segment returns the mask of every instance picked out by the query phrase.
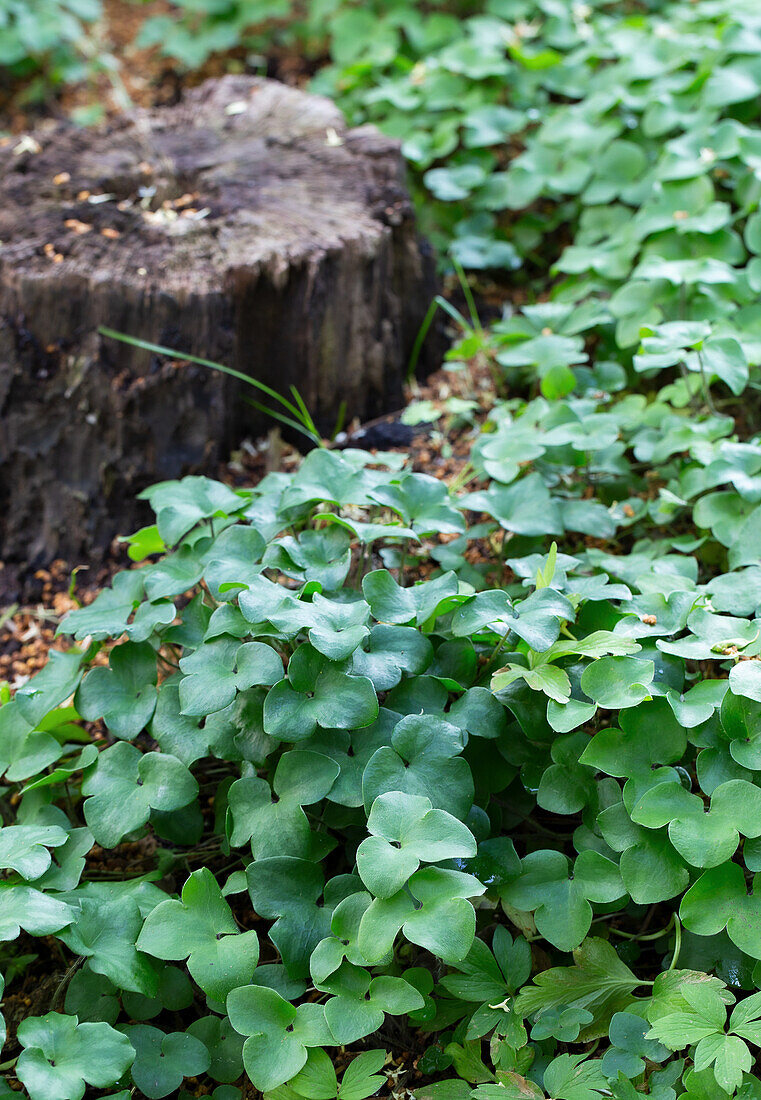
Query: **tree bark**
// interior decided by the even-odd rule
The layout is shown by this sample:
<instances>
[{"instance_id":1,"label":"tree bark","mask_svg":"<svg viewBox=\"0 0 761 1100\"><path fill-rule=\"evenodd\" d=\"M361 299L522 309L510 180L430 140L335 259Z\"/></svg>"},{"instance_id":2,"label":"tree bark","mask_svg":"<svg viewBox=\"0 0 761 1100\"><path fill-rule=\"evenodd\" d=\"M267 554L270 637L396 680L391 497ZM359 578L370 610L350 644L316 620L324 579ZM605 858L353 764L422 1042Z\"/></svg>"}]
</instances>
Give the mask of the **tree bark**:
<instances>
[{"instance_id":1,"label":"tree bark","mask_svg":"<svg viewBox=\"0 0 761 1100\"><path fill-rule=\"evenodd\" d=\"M195 89L176 107L135 112L98 131L58 126L0 151L0 559L36 566L59 556L73 562L148 518L134 495L151 482L212 469L247 432L264 430L268 424L243 400L248 388L209 369L158 357L99 335L101 326L229 365L285 393L295 384L323 432L332 430L342 400L349 416L372 417L399 405L408 354L436 288L432 256L417 235L398 144L371 127L349 130L333 103L267 80L228 76ZM436 365L436 337L423 357L423 369Z\"/></svg>"}]
</instances>

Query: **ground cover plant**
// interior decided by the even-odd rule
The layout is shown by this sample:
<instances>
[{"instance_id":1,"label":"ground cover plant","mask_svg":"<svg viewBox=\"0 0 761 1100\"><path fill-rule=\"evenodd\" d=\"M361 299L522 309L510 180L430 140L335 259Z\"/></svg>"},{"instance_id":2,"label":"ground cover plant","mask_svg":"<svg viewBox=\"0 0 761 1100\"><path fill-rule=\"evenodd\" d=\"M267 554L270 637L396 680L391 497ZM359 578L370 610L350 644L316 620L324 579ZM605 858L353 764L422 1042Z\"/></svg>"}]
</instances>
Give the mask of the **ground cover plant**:
<instances>
[{"instance_id":1,"label":"ground cover plant","mask_svg":"<svg viewBox=\"0 0 761 1100\"><path fill-rule=\"evenodd\" d=\"M90 28L102 14L101 0L36 0L32 6L23 0L0 0L0 69L8 78L27 81L25 98L36 98L53 86L80 81L87 75L87 53L82 51Z\"/></svg>"},{"instance_id":2,"label":"ground cover plant","mask_svg":"<svg viewBox=\"0 0 761 1100\"><path fill-rule=\"evenodd\" d=\"M490 368L496 389L488 408L463 398L406 412L455 427L470 440L469 466L452 486L411 470L403 455L315 447L293 474L272 473L250 490L196 477L147 490L156 521L128 540L133 567L60 625L73 644L0 705L0 930L8 1032L0 1093L49 1100L111 1095L239 1097L248 1082L274 1100L362 1100L382 1089L404 1096L399 1061L422 1100L595 1100L596 1096L751 1100L761 1089L756 1063L761 1042L761 512L758 97L761 90L761 15L753 4L563 5L496 2L454 25L444 7L418 13L422 22L441 16L449 37L419 70L404 52L413 34L400 23L387 61L336 59L322 79L357 77L342 93L435 137L437 121L456 115L453 146L440 146L424 181L440 202L433 214L466 267L516 266L535 299L486 328L467 310L447 365L466 394L470 375ZM470 143L469 111L484 107L474 88L526 117L480 116L488 141ZM443 72L452 103L404 99ZM13 996L35 974L35 1000Z\"/></svg>"}]
</instances>

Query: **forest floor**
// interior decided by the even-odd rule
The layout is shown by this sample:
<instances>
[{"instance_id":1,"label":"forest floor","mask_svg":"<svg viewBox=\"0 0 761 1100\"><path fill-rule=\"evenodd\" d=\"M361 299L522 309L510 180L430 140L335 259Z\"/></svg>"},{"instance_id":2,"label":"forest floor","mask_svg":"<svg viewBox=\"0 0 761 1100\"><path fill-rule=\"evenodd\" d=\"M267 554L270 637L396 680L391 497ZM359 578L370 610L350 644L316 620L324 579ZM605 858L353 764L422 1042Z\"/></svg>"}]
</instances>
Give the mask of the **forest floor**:
<instances>
[{"instance_id":1,"label":"forest floor","mask_svg":"<svg viewBox=\"0 0 761 1100\"><path fill-rule=\"evenodd\" d=\"M339 441L325 443L329 446L354 446L373 451L395 451L409 455L409 469L430 474L454 486L470 485L469 458L472 440L498 396L488 363L476 362L452 371L446 365L423 381L412 380L405 389L405 406L367 425L351 423ZM119 58L119 85L102 72L90 84L65 88L57 99L42 106L25 102L16 89L0 89L0 134L13 135L44 125L46 119L62 119L99 101L109 116L131 105L148 106L175 103L185 89L246 63L234 54L214 59L193 74L183 74L154 51L139 50L132 46L140 21L163 10L162 0L152 0L139 8L122 0L105 0L104 45ZM14 692L47 663L51 649L67 649L70 640L56 637L57 626L70 610L90 604L118 571L131 567L125 543L116 538L103 559L88 561L53 561L26 579L24 604L10 603L2 594L13 590L13 584L3 584L3 565L0 561L0 687L5 681ZM302 452L275 429L262 439L245 439L220 469L205 471L235 488L255 486L269 470L293 471L303 458ZM425 1079L417 1070L418 1058L431 1040L422 1035L416 1047L413 1033L397 1033L389 1019L390 1033L379 1036L391 1051L391 1095L401 1100ZM41 974L34 965L15 980L4 1001L4 1012L10 1025L49 1003L60 973ZM102 871L137 875L150 866L154 854L150 837L103 854ZM296 86L306 83L311 73L298 56L285 55L269 59L266 75ZM478 297L486 315L499 313L505 289L485 285ZM474 404L467 420L450 415L446 405L453 396ZM424 578L434 566L424 546L419 569L410 568L410 581ZM468 552L475 562L491 556L475 542ZM211 1090L189 1078L185 1084L199 1097ZM456 283L444 288L446 295L456 301L460 291ZM247 1083L247 1098L261 1095ZM453 536L439 535L428 541L446 541Z\"/></svg>"}]
</instances>

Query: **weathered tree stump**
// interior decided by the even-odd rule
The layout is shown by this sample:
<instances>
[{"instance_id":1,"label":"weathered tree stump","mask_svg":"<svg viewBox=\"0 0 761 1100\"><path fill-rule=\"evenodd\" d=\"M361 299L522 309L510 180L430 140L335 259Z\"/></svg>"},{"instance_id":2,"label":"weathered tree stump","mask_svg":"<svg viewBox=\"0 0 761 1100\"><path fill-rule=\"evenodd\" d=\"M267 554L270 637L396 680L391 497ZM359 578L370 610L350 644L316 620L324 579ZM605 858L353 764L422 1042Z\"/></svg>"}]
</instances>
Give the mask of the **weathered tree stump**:
<instances>
[{"instance_id":1,"label":"weathered tree stump","mask_svg":"<svg viewBox=\"0 0 761 1100\"><path fill-rule=\"evenodd\" d=\"M134 494L153 481L209 469L249 432L265 424L243 399L245 386L206 368L166 360L99 335L102 326L233 366L284 393L295 383L322 430L331 430L343 399L350 416L373 417L398 404L409 350L435 291L432 258L417 236L398 145L369 126L349 131L333 103L266 80L229 77L202 85L176 107L142 111L94 132L61 126L0 150L0 560L37 563L89 554L146 518Z\"/></svg>"}]
</instances>

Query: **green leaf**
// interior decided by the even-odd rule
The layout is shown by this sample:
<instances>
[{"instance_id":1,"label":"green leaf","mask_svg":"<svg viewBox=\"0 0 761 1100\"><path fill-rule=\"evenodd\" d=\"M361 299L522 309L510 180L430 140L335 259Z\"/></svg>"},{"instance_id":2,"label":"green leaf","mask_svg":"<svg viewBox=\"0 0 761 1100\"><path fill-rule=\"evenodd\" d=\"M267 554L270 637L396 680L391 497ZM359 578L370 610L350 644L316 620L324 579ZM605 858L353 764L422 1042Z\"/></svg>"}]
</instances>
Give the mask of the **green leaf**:
<instances>
[{"instance_id":1,"label":"green leaf","mask_svg":"<svg viewBox=\"0 0 761 1100\"><path fill-rule=\"evenodd\" d=\"M453 1079L444 1081L438 1081L427 1085L417 1091L417 1096L422 1100L469 1100L472 1094L472 1085L461 1079ZM538 1096L544 1095L536 1088L536 1095L529 1100L538 1100Z\"/></svg>"},{"instance_id":2,"label":"green leaf","mask_svg":"<svg viewBox=\"0 0 761 1100\"><path fill-rule=\"evenodd\" d=\"M707 1037L698 1042L694 1057L695 1070L699 1072L713 1063L715 1080L725 1092L732 1093L739 1089L743 1081L743 1074L750 1073L753 1063L751 1053L744 1041L735 1035L717 1035Z\"/></svg>"},{"instance_id":3,"label":"green leaf","mask_svg":"<svg viewBox=\"0 0 761 1100\"><path fill-rule=\"evenodd\" d=\"M102 899L96 900L84 897L80 901L76 921L59 933L59 938L76 954L88 958L91 971L109 978L118 989L134 991L149 997L155 995L157 988L157 976L151 961L135 947L143 921L137 902L132 899L109 899L107 894Z\"/></svg>"},{"instance_id":4,"label":"green leaf","mask_svg":"<svg viewBox=\"0 0 761 1100\"><path fill-rule=\"evenodd\" d=\"M111 588L105 589L88 605L68 612L56 633L73 635L78 641L90 636L97 640L119 636L126 630L130 619L143 597L144 585L144 576L140 570L129 570L116 574Z\"/></svg>"},{"instance_id":5,"label":"green leaf","mask_svg":"<svg viewBox=\"0 0 761 1100\"><path fill-rule=\"evenodd\" d=\"M550 588L536 590L526 599L515 604L516 618L509 622L510 629L527 643L530 648L542 653L548 650L557 639L564 621L573 621L575 615L573 605L565 596Z\"/></svg>"},{"instance_id":6,"label":"green leaf","mask_svg":"<svg viewBox=\"0 0 761 1100\"><path fill-rule=\"evenodd\" d=\"M35 731L34 725L30 723L22 716L19 703L15 698L0 706L0 772L5 773L6 779L11 782L21 781L42 772L62 755L63 751L62 747L56 739L46 732Z\"/></svg>"},{"instance_id":7,"label":"green leaf","mask_svg":"<svg viewBox=\"0 0 761 1100\"><path fill-rule=\"evenodd\" d=\"M377 897L388 898L399 891L422 862L437 863L444 859L463 858L476 855L477 845L469 829L452 815L441 809L433 809L429 799L393 791L380 796L374 800L369 814L367 827L371 835L360 844L356 854L358 872L367 888Z\"/></svg>"},{"instance_id":8,"label":"green leaf","mask_svg":"<svg viewBox=\"0 0 761 1100\"><path fill-rule=\"evenodd\" d=\"M344 959L359 966L364 966L368 963L357 946L361 919L371 902L371 895L363 890L350 894L338 903L332 915L330 926L331 934L321 941L312 952L309 961L309 966L313 982L317 985L322 984L328 976L340 967Z\"/></svg>"},{"instance_id":9,"label":"green leaf","mask_svg":"<svg viewBox=\"0 0 761 1100\"><path fill-rule=\"evenodd\" d=\"M150 726L150 731L163 752L176 757L187 766L209 754L210 733L207 728L200 725L197 718L182 715L179 693L180 676L174 675L162 681L159 688L155 711Z\"/></svg>"},{"instance_id":10,"label":"green leaf","mask_svg":"<svg viewBox=\"0 0 761 1100\"><path fill-rule=\"evenodd\" d=\"M258 938L255 930L239 933L233 914L210 870L203 868L192 873L185 883L180 900L170 899L158 906L148 915L137 942L139 949L162 959L178 960L187 959L190 974L206 993L216 1001L223 1001L231 990L250 981L259 958Z\"/></svg>"},{"instance_id":11,"label":"green leaf","mask_svg":"<svg viewBox=\"0 0 761 1100\"><path fill-rule=\"evenodd\" d=\"M451 973L441 978L441 983L446 990L462 1000L478 1002L491 1001L498 1003L504 1000L513 989L508 983L493 954L482 940L476 938L468 954L458 965L459 973ZM504 931L501 925L496 931Z\"/></svg>"},{"instance_id":12,"label":"green leaf","mask_svg":"<svg viewBox=\"0 0 761 1100\"><path fill-rule=\"evenodd\" d=\"M347 1045L375 1032L383 1025L385 1014L402 1015L421 1009L424 1005L424 998L412 984L399 977L381 975L372 979L367 971L345 961L339 969L332 974L322 983L321 988L334 995L325 1003L325 1019L337 1044Z\"/></svg>"},{"instance_id":13,"label":"green leaf","mask_svg":"<svg viewBox=\"0 0 761 1100\"><path fill-rule=\"evenodd\" d=\"M650 904L671 898L682 893L689 884L689 873L683 860L670 843L666 829L658 830L645 829L632 821L623 802L617 802L602 811L598 818L598 824L606 843L615 851L621 853L619 868L624 886L631 897L637 904Z\"/></svg>"},{"instance_id":14,"label":"green leaf","mask_svg":"<svg viewBox=\"0 0 761 1100\"><path fill-rule=\"evenodd\" d=\"M364 676L372 681L377 691L389 690L400 682L404 673L415 676L424 672L433 659L433 649L429 640L412 627L387 625L380 623L371 628L367 642L353 652L351 671L353 675Z\"/></svg>"},{"instance_id":15,"label":"green leaf","mask_svg":"<svg viewBox=\"0 0 761 1100\"><path fill-rule=\"evenodd\" d=\"M761 1029L759 1023L761 1019L761 994L757 993L746 998L734 1007L730 1019L729 1030L758 1045L757 1041Z\"/></svg>"},{"instance_id":16,"label":"green leaf","mask_svg":"<svg viewBox=\"0 0 761 1100\"><path fill-rule=\"evenodd\" d=\"M130 1018L137 1022L153 1019L166 1010L175 1012L184 1010L193 1004L195 992L186 971L173 966L166 966L159 969L155 995L149 997L142 994L123 992L122 997L123 1006Z\"/></svg>"},{"instance_id":17,"label":"green leaf","mask_svg":"<svg viewBox=\"0 0 761 1100\"><path fill-rule=\"evenodd\" d=\"M156 655L151 645L144 643L124 643L111 651L108 668L94 668L85 677L76 694L75 704L81 716L90 722L102 717L109 729L115 736L129 740L135 738L149 722L155 709L157 690Z\"/></svg>"},{"instance_id":18,"label":"green leaf","mask_svg":"<svg viewBox=\"0 0 761 1100\"><path fill-rule=\"evenodd\" d=\"M286 1001L275 991L266 987L244 986L231 991L227 999L227 1010L233 1027L241 1034L247 1036L243 1049L243 1058L246 1071L254 1086L264 1093L286 1082L301 1070L307 1061L308 1049L332 1044L334 1040L325 1020L324 1006L306 1002L297 1008Z\"/></svg>"},{"instance_id":19,"label":"green leaf","mask_svg":"<svg viewBox=\"0 0 761 1100\"><path fill-rule=\"evenodd\" d=\"M284 856L261 859L249 864L246 871L249 892L255 912L260 916L274 921L269 931L269 937L280 952L289 977L308 977L310 955L319 942L329 934L331 913L328 907L318 904L324 888L324 877L319 865L305 859Z\"/></svg>"},{"instance_id":20,"label":"green leaf","mask_svg":"<svg viewBox=\"0 0 761 1100\"><path fill-rule=\"evenodd\" d=\"M627 1007L634 1001L633 992L638 987L638 979L621 960L611 944L598 938L588 938L574 953L575 966L569 967L554 967L536 974L533 985L524 987L519 993L516 1003L516 1010L526 1017L554 1007L575 1005L594 1013L594 1024L583 1029L581 1038L585 1041L607 1033L609 1021L614 1013Z\"/></svg>"},{"instance_id":21,"label":"green leaf","mask_svg":"<svg viewBox=\"0 0 761 1100\"><path fill-rule=\"evenodd\" d=\"M311 834L308 819L300 807L318 802L328 794L340 772L340 766L330 757L307 750L295 750L281 755L274 776L272 790L266 781L254 778L235 780L228 793L228 804L233 825L230 843L237 848L251 839L253 855L258 859L279 854L308 857Z\"/></svg>"},{"instance_id":22,"label":"green leaf","mask_svg":"<svg viewBox=\"0 0 761 1100\"><path fill-rule=\"evenodd\" d=\"M531 1036L535 1041L553 1037L563 1042L573 1042L577 1040L581 1027L592 1023L594 1018L592 1014L586 1010L576 1007L570 1007L565 1009L551 1008L538 1015L535 1023L531 1030Z\"/></svg>"},{"instance_id":23,"label":"green leaf","mask_svg":"<svg viewBox=\"0 0 761 1100\"><path fill-rule=\"evenodd\" d=\"M264 705L264 729L271 736L293 742L305 740L314 732L318 725L325 728L356 729L370 725L378 716L378 702L372 682L363 676L351 676L342 671L310 645L301 645L290 659L286 677L275 684L268 693Z\"/></svg>"},{"instance_id":24,"label":"green leaf","mask_svg":"<svg viewBox=\"0 0 761 1100\"><path fill-rule=\"evenodd\" d=\"M50 866L52 857L48 849L63 846L68 840L68 832L57 825L45 826L22 826L17 825L0 828L0 868L16 870L26 881L40 878Z\"/></svg>"},{"instance_id":25,"label":"green leaf","mask_svg":"<svg viewBox=\"0 0 761 1100\"><path fill-rule=\"evenodd\" d=\"M402 719L395 727L391 737L392 745L379 747L366 766L362 778L363 800L368 811L378 796L393 791L428 798L434 806L444 809L461 819L466 816L473 802L474 786L469 764L460 755L464 746L465 731L441 719L414 714Z\"/></svg>"},{"instance_id":26,"label":"green leaf","mask_svg":"<svg viewBox=\"0 0 761 1100\"><path fill-rule=\"evenodd\" d=\"M61 704L73 694L82 677L81 665L83 654L74 649L64 652L51 649L46 666L18 690L14 698L20 715L34 729L45 716Z\"/></svg>"},{"instance_id":27,"label":"green leaf","mask_svg":"<svg viewBox=\"0 0 761 1100\"><path fill-rule=\"evenodd\" d=\"M571 696L571 684L567 674L564 670L553 665L547 664L530 669L519 665L509 665L502 669L497 670L493 675L491 681L491 687L494 692L502 691L517 679L523 679L532 690L544 693L550 699L562 705L568 702Z\"/></svg>"},{"instance_id":28,"label":"green leaf","mask_svg":"<svg viewBox=\"0 0 761 1100\"><path fill-rule=\"evenodd\" d=\"M187 1029L188 1034L198 1039L205 1045L211 1057L211 1063L207 1072L216 1081L227 1083L236 1081L243 1072L243 1062L242 1057L243 1039L233 1028L228 1018L208 1015L194 1020Z\"/></svg>"},{"instance_id":29,"label":"green leaf","mask_svg":"<svg viewBox=\"0 0 761 1100\"><path fill-rule=\"evenodd\" d=\"M392 624L407 624L412 622L421 627L437 613L437 608L458 592L458 585L454 572L445 573L434 580L415 584L408 588L401 587L387 570L377 570L367 574L362 581L362 591L374 617L381 622Z\"/></svg>"},{"instance_id":30,"label":"green leaf","mask_svg":"<svg viewBox=\"0 0 761 1100\"><path fill-rule=\"evenodd\" d=\"M378 487L370 493L374 500L390 508L399 515L403 523L418 535L427 535L435 533L456 534L465 531L465 524L461 513L451 504L448 488L443 481L425 474L411 473L402 478L398 483Z\"/></svg>"},{"instance_id":31,"label":"green leaf","mask_svg":"<svg viewBox=\"0 0 761 1100\"><path fill-rule=\"evenodd\" d=\"M610 775L621 777L630 777L650 770L653 764L677 764L685 753L687 742L686 733L664 698L656 698L624 711L620 716L621 729L609 728L598 731L579 758L580 762Z\"/></svg>"},{"instance_id":32,"label":"green leaf","mask_svg":"<svg viewBox=\"0 0 761 1100\"><path fill-rule=\"evenodd\" d=\"M253 527L247 527L236 524L221 533L214 541L211 547L205 554L204 578L214 599L223 600L230 597L230 590L223 590L223 586L245 585L259 570L259 565L266 547L265 538Z\"/></svg>"},{"instance_id":33,"label":"green leaf","mask_svg":"<svg viewBox=\"0 0 761 1100\"><path fill-rule=\"evenodd\" d=\"M747 892L742 868L735 863L726 862L704 872L690 888L682 899L679 914L686 928L698 935L705 936L714 935L725 928L731 940L744 952L753 958L761 959L761 894Z\"/></svg>"},{"instance_id":34,"label":"green leaf","mask_svg":"<svg viewBox=\"0 0 761 1100\"><path fill-rule=\"evenodd\" d=\"M322 1048L313 1048L307 1051L307 1061L303 1068L289 1083L288 1088L296 1094L309 1100L331 1100L338 1095L338 1084L336 1074L331 1059Z\"/></svg>"},{"instance_id":35,"label":"green leaf","mask_svg":"<svg viewBox=\"0 0 761 1100\"><path fill-rule=\"evenodd\" d=\"M341 588L351 565L350 537L347 531L338 526L333 525L317 530L303 530L297 539L291 536L285 536L269 544L264 562L277 568L286 575L303 583L316 582L326 591L333 591Z\"/></svg>"},{"instance_id":36,"label":"green leaf","mask_svg":"<svg viewBox=\"0 0 761 1100\"><path fill-rule=\"evenodd\" d=\"M730 859L737 847L741 835L755 837L761 834L761 790L748 781L737 779L716 786L711 797L710 809L706 812L702 799L689 793L678 783L659 783L645 792L632 811L632 820L648 828L660 828L668 823L669 836L676 849L694 867L716 867Z\"/></svg>"},{"instance_id":37,"label":"green leaf","mask_svg":"<svg viewBox=\"0 0 761 1100\"><path fill-rule=\"evenodd\" d=\"M652 661L626 656L601 657L586 667L581 678L581 686L583 691L600 706L606 709L621 709L636 706L650 697L650 688L655 672L655 667Z\"/></svg>"},{"instance_id":38,"label":"green leaf","mask_svg":"<svg viewBox=\"0 0 761 1100\"><path fill-rule=\"evenodd\" d=\"M283 670L282 661L273 648L261 642L250 642L243 645L231 638L221 638L205 643L190 655L181 659L180 668L185 675L179 683L179 696L182 715L207 715L223 709L235 700L236 693L260 684L270 686L282 678Z\"/></svg>"},{"instance_id":39,"label":"green leaf","mask_svg":"<svg viewBox=\"0 0 761 1100\"><path fill-rule=\"evenodd\" d=\"M369 635L369 629L365 624L369 613L367 604L362 600L351 603L343 603L326 599L316 592L311 605L315 624L309 628L309 640L318 651L333 661L341 661L349 657Z\"/></svg>"},{"instance_id":40,"label":"green leaf","mask_svg":"<svg viewBox=\"0 0 761 1100\"><path fill-rule=\"evenodd\" d=\"M184 1078L201 1074L209 1068L211 1060L208 1050L199 1039L188 1033L176 1032L167 1034L157 1028L147 1025L140 1024L123 1027L123 1031L136 1051L136 1056L131 1071L134 1084L150 1100L157 1100L178 1090Z\"/></svg>"},{"instance_id":41,"label":"green leaf","mask_svg":"<svg viewBox=\"0 0 761 1100\"><path fill-rule=\"evenodd\" d=\"M453 1067L459 1076L474 1084L494 1081L494 1073L483 1064L481 1053L481 1044L479 1040L471 1041L466 1041L462 1044L451 1042L445 1048L445 1053L452 1058Z\"/></svg>"},{"instance_id":42,"label":"green leaf","mask_svg":"<svg viewBox=\"0 0 761 1100\"><path fill-rule=\"evenodd\" d=\"M513 602L508 593L501 590L491 590L484 592L479 592L460 603L452 615L451 624L453 633L457 636L471 636L484 630L484 628L501 633L507 632L499 628L512 625L510 621L518 617L513 608Z\"/></svg>"},{"instance_id":43,"label":"green leaf","mask_svg":"<svg viewBox=\"0 0 761 1100\"><path fill-rule=\"evenodd\" d=\"M34 1100L82 1100L87 1085L102 1088L115 1084L133 1062L135 1052L128 1039L106 1023L78 1023L77 1017L50 1012L42 1017L28 1017L19 1024L17 1038L23 1048L16 1066L16 1074Z\"/></svg>"},{"instance_id":44,"label":"green leaf","mask_svg":"<svg viewBox=\"0 0 761 1100\"><path fill-rule=\"evenodd\" d=\"M539 933L561 950L570 951L581 944L590 928L592 917L591 901L606 903L618 900L625 892L618 869L614 863L593 850L586 850L577 857L573 875L569 877L568 861L562 853L550 850L532 852L522 860L521 875L501 889L503 898L518 909L534 911L534 917Z\"/></svg>"},{"instance_id":45,"label":"green leaf","mask_svg":"<svg viewBox=\"0 0 761 1100\"><path fill-rule=\"evenodd\" d=\"M66 990L65 1009L67 1014L77 1016L80 1022L105 1022L113 1025L121 1011L116 988L110 980L91 971L87 963L73 975Z\"/></svg>"},{"instance_id":46,"label":"green leaf","mask_svg":"<svg viewBox=\"0 0 761 1100\"><path fill-rule=\"evenodd\" d=\"M401 891L389 899L374 899L361 918L358 943L360 950L369 963L379 962L392 948L397 934L401 929L408 940L438 955L447 962L456 963L469 952L475 933L475 912L469 898L479 896L486 890L474 877L459 872L431 867L416 872L408 882L408 891Z\"/></svg>"},{"instance_id":47,"label":"green leaf","mask_svg":"<svg viewBox=\"0 0 761 1100\"><path fill-rule=\"evenodd\" d=\"M74 921L77 915L76 908L68 904L29 886L14 885L6 882L0 884L0 941L16 940L22 928L33 936L42 936L57 932Z\"/></svg>"},{"instance_id":48,"label":"green leaf","mask_svg":"<svg viewBox=\"0 0 761 1100\"><path fill-rule=\"evenodd\" d=\"M130 536L119 536L119 541L127 544L128 548L127 553L132 561L139 562L154 554L159 554L166 551L166 547L155 524L140 529Z\"/></svg>"},{"instance_id":49,"label":"green leaf","mask_svg":"<svg viewBox=\"0 0 761 1100\"><path fill-rule=\"evenodd\" d=\"M540 475L532 473L509 487L493 485L487 490L467 494L460 502L461 506L475 512L484 512L494 517L503 529L519 535L532 536L562 533L563 528L560 511L557 502L553 500Z\"/></svg>"},{"instance_id":50,"label":"green leaf","mask_svg":"<svg viewBox=\"0 0 761 1100\"><path fill-rule=\"evenodd\" d=\"M729 685L733 694L746 697L756 702L761 702L761 661L744 661L732 666L729 675Z\"/></svg>"},{"instance_id":51,"label":"green leaf","mask_svg":"<svg viewBox=\"0 0 761 1100\"><path fill-rule=\"evenodd\" d=\"M713 1036L724 1029L726 1018L726 1008L719 1000L718 1005L720 1010L718 1019L711 1014L694 1011L680 1012L667 1015L655 1021L648 1034L649 1038L656 1039L672 1050L679 1050L708 1036Z\"/></svg>"},{"instance_id":52,"label":"green leaf","mask_svg":"<svg viewBox=\"0 0 761 1100\"><path fill-rule=\"evenodd\" d=\"M174 757L153 752L144 754L127 742L120 742L101 752L96 764L89 770L82 784L82 793L88 796L84 805L85 818L97 842L105 848L115 847L123 837L141 826L148 820L151 809L170 811L186 805L194 799L198 792L198 784L186 767Z\"/></svg>"},{"instance_id":53,"label":"green leaf","mask_svg":"<svg viewBox=\"0 0 761 1100\"><path fill-rule=\"evenodd\" d=\"M609 1083L602 1070L600 1061L586 1059L584 1053L576 1055L562 1054L551 1061L544 1073L544 1085L549 1094L562 1100L595 1100L600 1093L608 1091Z\"/></svg>"},{"instance_id":54,"label":"green leaf","mask_svg":"<svg viewBox=\"0 0 761 1100\"><path fill-rule=\"evenodd\" d=\"M578 812L594 799L595 793L594 783L589 771L580 761L580 750L589 742L584 734L578 733L556 738L552 745L551 752L553 763L543 772L537 793L537 802L542 808L553 812L569 814Z\"/></svg>"},{"instance_id":55,"label":"green leaf","mask_svg":"<svg viewBox=\"0 0 761 1100\"><path fill-rule=\"evenodd\" d=\"M165 481L152 486L139 494L139 499L147 499L157 516L157 526L160 537L168 546L173 546L198 523L217 515L227 515L243 509L247 502L222 483L204 477L190 476L177 481Z\"/></svg>"},{"instance_id":56,"label":"green leaf","mask_svg":"<svg viewBox=\"0 0 761 1100\"><path fill-rule=\"evenodd\" d=\"M740 343L733 337L717 337L707 339L698 354L702 357L704 369L718 378L736 395L740 395L746 387L749 375L747 359Z\"/></svg>"},{"instance_id":57,"label":"green leaf","mask_svg":"<svg viewBox=\"0 0 761 1100\"><path fill-rule=\"evenodd\" d=\"M366 1051L354 1057L344 1072L338 1093L338 1100L364 1100L375 1093L384 1084L385 1079L379 1072L387 1061L387 1051L380 1049Z\"/></svg>"}]
</instances>

